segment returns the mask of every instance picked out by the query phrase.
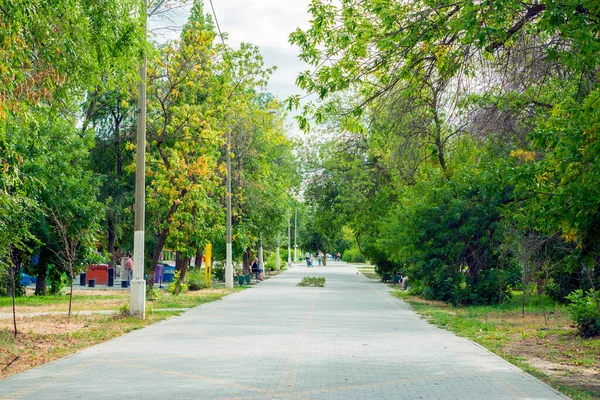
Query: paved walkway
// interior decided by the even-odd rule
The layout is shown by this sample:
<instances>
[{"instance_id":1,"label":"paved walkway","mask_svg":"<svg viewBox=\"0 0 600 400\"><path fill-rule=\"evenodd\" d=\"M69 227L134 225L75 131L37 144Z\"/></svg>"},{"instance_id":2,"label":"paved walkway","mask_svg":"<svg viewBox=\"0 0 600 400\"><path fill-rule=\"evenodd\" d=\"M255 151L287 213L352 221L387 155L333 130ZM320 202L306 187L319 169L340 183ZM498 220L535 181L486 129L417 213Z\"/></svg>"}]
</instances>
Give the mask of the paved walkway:
<instances>
[{"instance_id":1,"label":"paved walkway","mask_svg":"<svg viewBox=\"0 0 600 400\"><path fill-rule=\"evenodd\" d=\"M188 311L183 315L85 350L79 353L0 381L0 399L112 399L116 398L173 399L457 399L559 399L563 397L544 384L469 341L437 328L420 319L405 304L386 293L386 287L357 274L354 267L336 264L323 268L296 267L255 287ZM304 288L294 286L305 275L327 277L325 288Z\"/></svg>"}]
</instances>

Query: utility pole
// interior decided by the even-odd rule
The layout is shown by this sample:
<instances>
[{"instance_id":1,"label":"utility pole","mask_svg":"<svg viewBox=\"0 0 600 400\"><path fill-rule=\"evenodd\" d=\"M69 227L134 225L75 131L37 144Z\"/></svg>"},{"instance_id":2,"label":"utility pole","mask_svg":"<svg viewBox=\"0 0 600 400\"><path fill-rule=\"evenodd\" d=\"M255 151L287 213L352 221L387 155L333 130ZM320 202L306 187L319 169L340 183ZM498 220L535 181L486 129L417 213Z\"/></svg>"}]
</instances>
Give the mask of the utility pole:
<instances>
[{"instance_id":1,"label":"utility pole","mask_svg":"<svg viewBox=\"0 0 600 400\"><path fill-rule=\"evenodd\" d=\"M133 277L131 281L130 296L130 314L138 319L145 319L145 309L146 283L144 279L144 250L145 228L145 155L146 133L146 81L147 69L146 71L147 57L146 51L144 48L142 63L139 69L138 100L137 138L136 155L136 168L134 236L134 251L133 258L134 262ZM144 44L147 36L147 27L148 7L147 0L143 0L143 8L142 13L144 28Z\"/></svg>"},{"instance_id":2,"label":"utility pole","mask_svg":"<svg viewBox=\"0 0 600 400\"><path fill-rule=\"evenodd\" d=\"M226 236L226 255L225 278L226 288L233 289L233 278L232 255L232 228L231 226L232 222L231 199L232 194L231 189L231 158L230 154L231 132L229 129L227 133L226 148L227 186L226 202L227 206Z\"/></svg>"},{"instance_id":3,"label":"utility pole","mask_svg":"<svg viewBox=\"0 0 600 400\"><path fill-rule=\"evenodd\" d=\"M276 252L276 270L279 271L280 271L280 266L281 262L280 257L280 247L279 243L277 243Z\"/></svg>"},{"instance_id":4,"label":"utility pole","mask_svg":"<svg viewBox=\"0 0 600 400\"><path fill-rule=\"evenodd\" d=\"M297 207L295 210L295 216L294 235L294 262L297 263L298 263L297 243Z\"/></svg>"},{"instance_id":5,"label":"utility pole","mask_svg":"<svg viewBox=\"0 0 600 400\"><path fill-rule=\"evenodd\" d=\"M292 262L291 261L291 225L290 210L288 207L288 263L287 261L288 268L291 267Z\"/></svg>"},{"instance_id":6,"label":"utility pole","mask_svg":"<svg viewBox=\"0 0 600 400\"><path fill-rule=\"evenodd\" d=\"M263 248L262 237L262 232L260 233L259 244L258 252L259 264L259 268L263 270L264 271L264 275L266 275L266 271L264 268Z\"/></svg>"}]
</instances>

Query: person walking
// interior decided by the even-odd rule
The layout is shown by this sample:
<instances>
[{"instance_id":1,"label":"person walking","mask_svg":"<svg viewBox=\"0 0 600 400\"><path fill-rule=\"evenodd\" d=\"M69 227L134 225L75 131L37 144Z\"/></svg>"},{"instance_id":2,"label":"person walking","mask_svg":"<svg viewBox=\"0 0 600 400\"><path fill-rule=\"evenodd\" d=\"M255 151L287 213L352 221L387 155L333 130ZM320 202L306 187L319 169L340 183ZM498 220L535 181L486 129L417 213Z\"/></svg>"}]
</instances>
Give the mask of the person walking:
<instances>
[{"instance_id":1,"label":"person walking","mask_svg":"<svg viewBox=\"0 0 600 400\"><path fill-rule=\"evenodd\" d=\"M129 286L133 276L133 271L134 265L131 253L128 253L128 257L126 261L126 266L128 273L128 286Z\"/></svg>"},{"instance_id":2,"label":"person walking","mask_svg":"<svg viewBox=\"0 0 600 400\"><path fill-rule=\"evenodd\" d=\"M305 256L305 260L306 260L307 267L312 267L312 262L310 253L307 252Z\"/></svg>"}]
</instances>

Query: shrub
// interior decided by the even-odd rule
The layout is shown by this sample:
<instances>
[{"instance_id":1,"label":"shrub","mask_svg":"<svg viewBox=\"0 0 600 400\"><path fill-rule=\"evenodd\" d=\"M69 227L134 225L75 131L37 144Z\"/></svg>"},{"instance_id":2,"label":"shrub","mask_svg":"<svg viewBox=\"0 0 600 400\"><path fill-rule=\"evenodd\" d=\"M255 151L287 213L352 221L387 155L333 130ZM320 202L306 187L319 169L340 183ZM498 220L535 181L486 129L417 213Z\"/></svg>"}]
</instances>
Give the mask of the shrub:
<instances>
[{"instance_id":1,"label":"shrub","mask_svg":"<svg viewBox=\"0 0 600 400\"><path fill-rule=\"evenodd\" d=\"M272 271L276 270L276 253L274 252L270 252L267 257L265 261L266 265L266 269ZM287 250L285 251L280 251L280 268L284 267L287 263ZM293 249L292 251L292 259L293 257Z\"/></svg>"},{"instance_id":2,"label":"shrub","mask_svg":"<svg viewBox=\"0 0 600 400\"><path fill-rule=\"evenodd\" d=\"M344 251L342 258L343 261L351 263L364 263L366 260L365 256L361 253L359 249L355 247Z\"/></svg>"},{"instance_id":3,"label":"shrub","mask_svg":"<svg viewBox=\"0 0 600 400\"><path fill-rule=\"evenodd\" d=\"M189 271L187 275L188 285L189 290L194 291L203 289L208 288L208 285L206 284L204 272L200 268L194 269Z\"/></svg>"},{"instance_id":4,"label":"shrub","mask_svg":"<svg viewBox=\"0 0 600 400\"><path fill-rule=\"evenodd\" d=\"M311 277L305 276L297 285L297 286L304 287L324 287L325 283L325 277Z\"/></svg>"},{"instance_id":5,"label":"shrub","mask_svg":"<svg viewBox=\"0 0 600 400\"><path fill-rule=\"evenodd\" d=\"M61 269L57 266L51 264L48 267L48 274L47 274L50 285L48 292L51 295L55 295L62 294L63 289L69 284L69 279L66 273Z\"/></svg>"},{"instance_id":6,"label":"shrub","mask_svg":"<svg viewBox=\"0 0 600 400\"><path fill-rule=\"evenodd\" d=\"M176 271L174 275L174 280L170 283L169 287L169 291L171 294L175 294L175 291L178 283L180 283L180 290L179 294L181 294L186 293L188 289L188 285L185 283L181 282L180 271Z\"/></svg>"},{"instance_id":7,"label":"shrub","mask_svg":"<svg viewBox=\"0 0 600 400\"><path fill-rule=\"evenodd\" d=\"M357 253L355 253L352 257L352 262L357 263L365 263L366 261L366 259L364 255L359 252Z\"/></svg>"},{"instance_id":8,"label":"shrub","mask_svg":"<svg viewBox=\"0 0 600 400\"><path fill-rule=\"evenodd\" d=\"M579 289L573 292L566 297L572 302L569 306L572 318L578 325L581 335L585 337L600 335L600 292L591 290L586 293L583 290Z\"/></svg>"},{"instance_id":9,"label":"shrub","mask_svg":"<svg viewBox=\"0 0 600 400\"><path fill-rule=\"evenodd\" d=\"M214 279L222 283L225 279L225 266L223 262L219 262L219 263L215 262L213 265L213 275Z\"/></svg>"}]
</instances>

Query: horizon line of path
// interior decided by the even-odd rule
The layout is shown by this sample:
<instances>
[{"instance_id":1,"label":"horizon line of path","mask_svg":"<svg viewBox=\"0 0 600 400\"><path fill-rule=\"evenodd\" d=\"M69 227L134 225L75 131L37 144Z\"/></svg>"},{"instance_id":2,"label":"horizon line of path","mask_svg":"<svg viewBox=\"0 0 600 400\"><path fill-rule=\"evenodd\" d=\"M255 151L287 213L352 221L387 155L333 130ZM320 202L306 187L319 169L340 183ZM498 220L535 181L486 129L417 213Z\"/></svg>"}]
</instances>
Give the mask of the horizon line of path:
<instances>
[{"instance_id":1,"label":"horizon line of path","mask_svg":"<svg viewBox=\"0 0 600 400\"><path fill-rule=\"evenodd\" d=\"M0 381L0 399L51 399L68 398L111 399L116 396L151 399L314 399L566 399L563 395L542 382L472 342L434 326L422 319L405 303L387 294L388 288L357 273L357 266L337 263L322 267L308 268L299 264L251 289L234 293L220 300L191 309L181 315L84 350L75 354ZM295 286L305 275L326 277L325 288Z\"/></svg>"}]
</instances>

